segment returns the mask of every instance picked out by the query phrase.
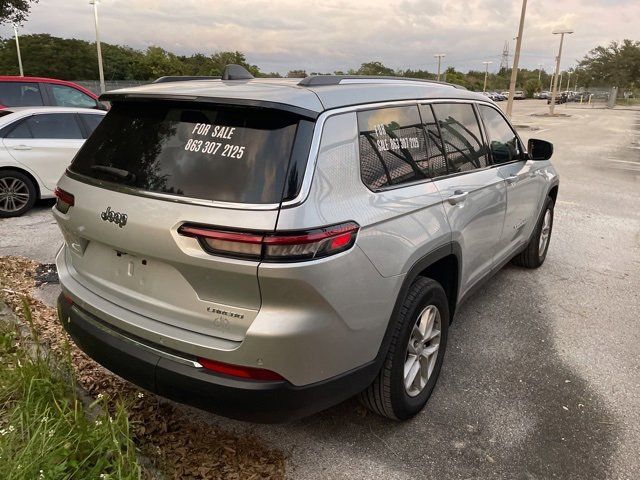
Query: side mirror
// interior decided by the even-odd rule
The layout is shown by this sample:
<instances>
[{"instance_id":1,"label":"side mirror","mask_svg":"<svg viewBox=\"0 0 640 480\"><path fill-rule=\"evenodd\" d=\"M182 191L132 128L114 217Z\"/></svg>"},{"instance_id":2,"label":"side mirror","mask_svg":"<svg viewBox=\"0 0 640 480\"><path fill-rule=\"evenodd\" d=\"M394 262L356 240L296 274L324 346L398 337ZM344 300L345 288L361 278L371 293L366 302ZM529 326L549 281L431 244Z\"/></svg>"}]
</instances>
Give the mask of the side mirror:
<instances>
[{"instance_id":1,"label":"side mirror","mask_svg":"<svg viewBox=\"0 0 640 480\"><path fill-rule=\"evenodd\" d=\"M531 159L539 161L546 160L550 159L553 154L553 144L549 142L543 140L537 139L530 139L528 142L528 152Z\"/></svg>"}]
</instances>

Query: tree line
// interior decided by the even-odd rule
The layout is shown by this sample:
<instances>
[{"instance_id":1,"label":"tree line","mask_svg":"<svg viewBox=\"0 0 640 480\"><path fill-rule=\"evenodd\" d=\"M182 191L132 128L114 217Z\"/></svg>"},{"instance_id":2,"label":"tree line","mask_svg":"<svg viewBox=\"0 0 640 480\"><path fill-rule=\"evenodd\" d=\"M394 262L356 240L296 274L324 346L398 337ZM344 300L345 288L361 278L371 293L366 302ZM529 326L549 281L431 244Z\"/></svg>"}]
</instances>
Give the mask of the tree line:
<instances>
[{"instance_id":1,"label":"tree line","mask_svg":"<svg viewBox=\"0 0 640 480\"><path fill-rule=\"evenodd\" d=\"M257 77L280 77L279 72L262 72L257 65L250 64L243 53L238 51L223 51L208 55L197 53L190 55L177 55L158 46L151 46L144 50L106 43L102 43L105 80L129 80L148 81L166 75L220 76L226 64L241 64ZM22 35L20 42L25 75L58 78L68 80L86 80L98 78L98 72L95 43L76 39L65 39L46 34ZM609 45L595 48L576 65L569 89L574 89L576 78L580 86L618 86L627 90L640 87L640 42L625 40L621 43L613 42ZM436 79L435 73L426 70L393 69L378 61L362 63L359 68L332 72L309 72L309 74L343 74L401 76L426 79ZM546 71L519 69L516 89L525 91L530 97L534 92L549 89L551 75ZM441 80L460 85L472 90L483 90L485 71L473 70L464 73L449 66L441 75ZM18 75L16 46L13 38L0 39L0 73L7 75ZM487 89L492 91L508 89L511 70L504 68L487 76ZM306 70L290 70L286 77L303 77L307 75ZM565 75L562 90L567 87Z\"/></svg>"}]
</instances>

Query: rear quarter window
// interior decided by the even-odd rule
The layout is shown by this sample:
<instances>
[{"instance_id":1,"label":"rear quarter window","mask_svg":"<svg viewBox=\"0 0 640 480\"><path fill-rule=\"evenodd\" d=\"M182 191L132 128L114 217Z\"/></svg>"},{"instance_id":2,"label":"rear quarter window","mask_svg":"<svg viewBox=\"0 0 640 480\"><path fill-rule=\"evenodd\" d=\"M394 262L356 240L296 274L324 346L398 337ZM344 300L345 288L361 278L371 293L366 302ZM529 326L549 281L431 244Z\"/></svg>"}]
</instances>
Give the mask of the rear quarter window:
<instances>
[{"instance_id":1,"label":"rear quarter window","mask_svg":"<svg viewBox=\"0 0 640 480\"><path fill-rule=\"evenodd\" d=\"M402 107L393 107L362 111L358 112L359 141L361 176L364 183L369 189L375 191L389 187L417 181L428 178L428 160L426 140L417 105Z\"/></svg>"},{"instance_id":2,"label":"rear quarter window","mask_svg":"<svg viewBox=\"0 0 640 480\"><path fill-rule=\"evenodd\" d=\"M141 190L215 201L260 204L279 203L285 194L290 161L299 126L304 123L302 130L309 130L309 122L291 113L273 109L233 106L213 106L198 104L174 103L116 102L81 149L70 167L70 171L98 180ZM309 145L294 149L300 155L308 155ZM310 135L303 135L303 142L310 142Z\"/></svg>"}]
</instances>

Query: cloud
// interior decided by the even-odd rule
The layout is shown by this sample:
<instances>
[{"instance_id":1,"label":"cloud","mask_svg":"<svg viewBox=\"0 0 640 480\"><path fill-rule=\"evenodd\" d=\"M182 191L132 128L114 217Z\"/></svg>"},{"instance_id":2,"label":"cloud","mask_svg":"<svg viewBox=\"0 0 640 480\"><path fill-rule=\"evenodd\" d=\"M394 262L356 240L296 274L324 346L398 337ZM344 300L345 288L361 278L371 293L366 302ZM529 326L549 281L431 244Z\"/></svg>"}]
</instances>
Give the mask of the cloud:
<instances>
[{"instance_id":1,"label":"cloud","mask_svg":"<svg viewBox=\"0 0 640 480\"><path fill-rule=\"evenodd\" d=\"M359 66L363 61L378 60L393 68L435 69L434 53L446 52L445 66L452 65L461 70L482 69L482 60L491 60L493 70L498 68L504 42L509 39L513 51L521 6L520 1L498 0L401 0L397 1L381 0L326 0L321 2L300 0L229 0L223 3L204 0L104 0L99 4L102 41L140 48L157 45L180 54L207 53L223 50L239 50L263 70L284 72L296 68L325 72ZM559 40L550 31L566 24L577 31L566 40L563 65L567 68L594 46L625 38L637 38L640 21L640 2L633 0L538 0L528 4L521 65L534 68L541 62L548 71L552 66ZM20 30L24 33L49 33L53 35L93 40L95 36L91 6L81 0L44 0L33 6L31 18ZM7 26L0 28L0 35L9 36L12 32Z\"/></svg>"}]
</instances>

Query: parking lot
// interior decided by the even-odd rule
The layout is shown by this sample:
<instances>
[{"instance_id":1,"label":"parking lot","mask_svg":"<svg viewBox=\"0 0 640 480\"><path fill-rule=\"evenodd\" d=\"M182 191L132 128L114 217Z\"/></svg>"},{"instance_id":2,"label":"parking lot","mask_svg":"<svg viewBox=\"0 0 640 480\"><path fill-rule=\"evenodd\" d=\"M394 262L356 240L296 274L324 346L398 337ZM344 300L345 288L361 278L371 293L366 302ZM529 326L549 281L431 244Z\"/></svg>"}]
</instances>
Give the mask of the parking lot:
<instances>
[{"instance_id":1,"label":"parking lot","mask_svg":"<svg viewBox=\"0 0 640 480\"><path fill-rule=\"evenodd\" d=\"M563 116L549 118L545 101L530 100L515 102L513 120L525 140L535 136L555 143L553 161L562 178L548 260L538 271L506 266L460 309L450 331L449 344L440 380L425 410L410 422L395 423L364 411L354 399L293 424L271 426L242 423L193 410L195 416L234 431L254 433L289 455L288 475L295 479L358 478L406 479L410 478L601 479L640 479L640 328L637 323L640 310L640 111L581 108L570 104L555 109ZM62 240L50 212L52 202L43 202L22 218L0 220L0 255L23 255L50 264ZM41 296L52 303L57 286L47 286Z\"/></svg>"}]
</instances>

